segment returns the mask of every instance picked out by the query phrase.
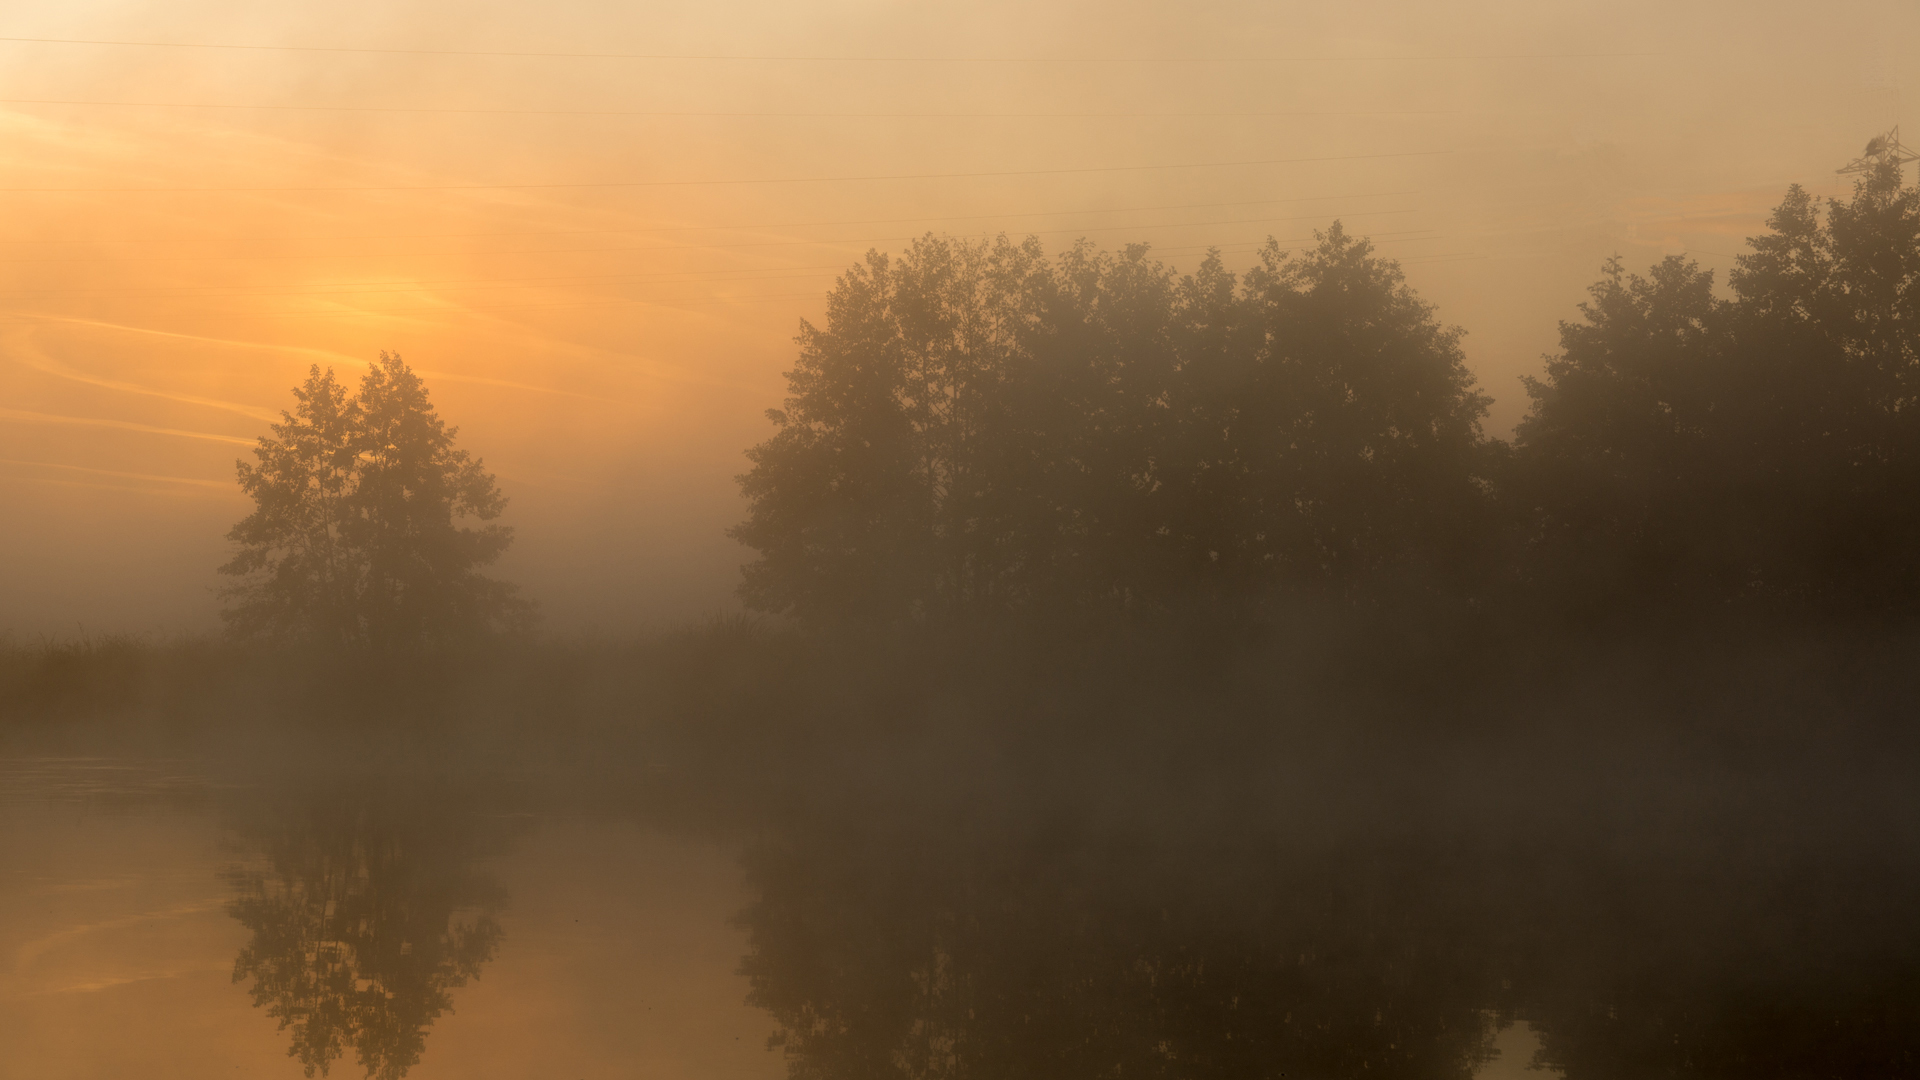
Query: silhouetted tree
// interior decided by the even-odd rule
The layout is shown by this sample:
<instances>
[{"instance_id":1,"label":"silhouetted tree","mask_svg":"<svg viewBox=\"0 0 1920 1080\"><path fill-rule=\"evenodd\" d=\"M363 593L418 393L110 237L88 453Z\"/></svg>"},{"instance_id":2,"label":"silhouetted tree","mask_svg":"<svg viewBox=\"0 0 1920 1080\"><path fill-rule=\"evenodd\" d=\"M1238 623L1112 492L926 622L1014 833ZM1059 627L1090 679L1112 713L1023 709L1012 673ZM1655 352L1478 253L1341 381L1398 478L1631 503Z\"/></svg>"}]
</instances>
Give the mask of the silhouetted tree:
<instances>
[{"instance_id":1,"label":"silhouetted tree","mask_svg":"<svg viewBox=\"0 0 1920 1080\"><path fill-rule=\"evenodd\" d=\"M296 393L296 408L260 440L256 464L238 463L239 481L257 508L228 534L239 550L220 572L243 579L228 589L227 625L240 636L301 639L333 645L414 646L444 644L491 630L522 626L531 616L531 606L516 596L514 586L481 575L511 544L511 528L493 523L507 501L481 463L453 446L457 431L439 419L420 380L397 356L384 353L364 378L357 399L316 366Z\"/></svg>"},{"instance_id":2,"label":"silhouetted tree","mask_svg":"<svg viewBox=\"0 0 1920 1080\"><path fill-rule=\"evenodd\" d=\"M1517 431L1519 458L1515 495L1536 509L1532 525L1545 568L1578 581L1558 581L1554 588L1616 601L1624 596L1666 595L1675 588L1704 586L1702 552L1724 551L1727 539L1720 477L1707 471L1714 357L1724 350L1722 306L1712 294L1712 273L1676 255L1661 262L1647 278L1626 274L1615 258L1580 309L1585 321L1561 324L1561 354L1548 358L1545 379L1525 381L1534 407Z\"/></svg>"},{"instance_id":3,"label":"silhouetted tree","mask_svg":"<svg viewBox=\"0 0 1920 1080\"><path fill-rule=\"evenodd\" d=\"M1535 579L1555 596L1623 612L1674 601L1713 604L1751 598L1775 607L1884 615L1912 611L1920 599L1920 507L1912 498L1920 466L1920 191L1902 185L1898 167L1889 163L1859 181L1849 202L1830 201L1824 221L1807 193L1794 187L1731 275L1732 298L1716 298L1711 273L1671 256L1641 279L1611 261L1578 322L1561 325L1562 352L1549 358L1546 378L1527 383L1535 406L1519 430L1514 490L1531 528Z\"/></svg>"},{"instance_id":4,"label":"silhouetted tree","mask_svg":"<svg viewBox=\"0 0 1920 1080\"><path fill-rule=\"evenodd\" d=\"M362 448L356 493L360 546L366 561L360 602L368 638L375 644L406 644L452 640L497 623L507 623L526 614L511 585L484 577L478 570L495 562L512 541L511 528L493 523L507 503L481 462L453 446L458 429L446 427L433 408L421 380L396 356L384 354L363 380L359 399ZM464 517L490 523L475 528L461 525Z\"/></svg>"},{"instance_id":5,"label":"silhouetted tree","mask_svg":"<svg viewBox=\"0 0 1920 1080\"><path fill-rule=\"evenodd\" d=\"M1187 345L1170 397L1182 437L1162 482L1176 489L1161 527L1186 547L1185 558L1230 594L1284 587L1330 591L1345 598L1435 587L1471 590L1474 562L1485 541L1493 448L1479 428L1490 399L1476 389L1459 344L1463 331L1437 322L1433 308L1408 289L1396 263L1375 257L1368 242L1348 236L1337 222L1311 251L1292 258L1271 240L1233 303L1232 281L1213 258L1187 283L1182 312Z\"/></svg>"},{"instance_id":6,"label":"silhouetted tree","mask_svg":"<svg viewBox=\"0 0 1920 1080\"><path fill-rule=\"evenodd\" d=\"M1178 276L1139 245L1111 254L1081 244L1050 263L1036 244L921 238L898 261L874 253L831 292L826 329L802 325L800 357L773 438L749 451L755 467L741 479L750 514L731 534L761 555L745 572L749 604L810 619L941 620L1015 610L1161 611L1199 601L1241 607L1316 591L1351 600L1386 578L1426 585L1471 563L1485 523L1490 447L1478 428L1487 403L1464 366L1457 330L1440 325L1390 264L1335 224L1312 253L1294 259L1272 244L1242 282L1211 255L1194 276Z\"/></svg>"},{"instance_id":7,"label":"silhouetted tree","mask_svg":"<svg viewBox=\"0 0 1920 1080\"><path fill-rule=\"evenodd\" d=\"M1824 222L1815 214L1812 200L1795 187L1769 222L1773 233L1755 239L1733 272L1732 356L1746 377L1734 384L1743 394L1725 404L1734 435L1726 439L1725 459L1744 465L1741 487L1751 508L1742 556L1770 591L1823 608L1857 613L1912 614L1920 602L1920 457L1920 189L1903 185L1899 166L1889 159L1857 182L1850 201L1829 200Z\"/></svg>"},{"instance_id":8,"label":"silhouetted tree","mask_svg":"<svg viewBox=\"0 0 1920 1080\"><path fill-rule=\"evenodd\" d=\"M361 572L354 548L357 512L353 506L360 450L359 406L329 371L313 366L304 384L294 390L296 405L256 448L257 465L237 461L239 485L257 506L227 534L240 548L220 572L245 579L225 591L230 603L224 615L231 630L246 636L299 636L339 645L359 640L358 596Z\"/></svg>"},{"instance_id":9,"label":"silhouetted tree","mask_svg":"<svg viewBox=\"0 0 1920 1080\"><path fill-rule=\"evenodd\" d=\"M1009 557L993 503L998 494L992 459L1002 448L1006 381L1032 287L1046 272L1036 244L969 244L928 236L895 261L877 252L843 276L830 295L826 330L802 323L798 366L788 374L790 393L782 409L768 411L779 432L749 453L756 467L740 480L752 512L731 534L763 555L746 573L745 594L754 607L815 617L852 610L895 617L927 615L997 595Z\"/></svg>"}]
</instances>

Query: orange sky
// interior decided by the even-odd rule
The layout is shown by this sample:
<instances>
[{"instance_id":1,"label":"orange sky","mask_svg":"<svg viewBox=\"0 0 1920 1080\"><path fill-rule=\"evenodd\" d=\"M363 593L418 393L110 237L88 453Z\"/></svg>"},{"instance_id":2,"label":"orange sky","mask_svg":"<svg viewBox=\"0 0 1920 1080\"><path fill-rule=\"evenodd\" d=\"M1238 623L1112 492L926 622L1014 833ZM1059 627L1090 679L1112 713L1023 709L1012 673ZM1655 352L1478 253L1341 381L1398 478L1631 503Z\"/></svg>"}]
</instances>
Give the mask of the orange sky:
<instances>
[{"instance_id":1,"label":"orange sky","mask_svg":"<svg viewBox=\"0 0 1920 1080\"><path fill-rule=\"evenodd\" d=\"M1144 240L1182 268L1216 244L1235 267L1269 234L1296 244L1337 216L1402 261L1413 285L1468 331L1467 356L1496 401L1490 429L1504 435L1525 408L1519 387L1610 253L1637 267L1679 250L1723 269L1791 182L1837 194L1834 169L1901 116L1901 86L1919 74L1920 9L1911 4L1625 3L1340 4L908 3L299 2L23 0L0 17L0 346L0 628L20 634L211 629L226 528L245 512L232 467L315 361L354 377L384 347L424 372L442 413L500 477L520 539L500 571L527 586L557 631L666 625L730 609L740 550L720 534L741 512L731 480L780 394L799 318L819 318L831 279L870 246L896 250L920 231L1037 233L1055 249L1082 235L1108 245Z\"/></svg>"}]
</instances>

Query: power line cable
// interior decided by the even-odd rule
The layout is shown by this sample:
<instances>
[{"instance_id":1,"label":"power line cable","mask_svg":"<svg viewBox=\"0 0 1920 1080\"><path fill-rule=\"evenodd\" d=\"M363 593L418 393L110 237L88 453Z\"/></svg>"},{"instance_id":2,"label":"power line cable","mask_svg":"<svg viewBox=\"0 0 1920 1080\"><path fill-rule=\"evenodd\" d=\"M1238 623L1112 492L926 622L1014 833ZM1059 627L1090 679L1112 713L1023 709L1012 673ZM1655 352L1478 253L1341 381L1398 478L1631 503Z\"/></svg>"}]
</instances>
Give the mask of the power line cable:
<instances>
[{"instance_id":1,"label":"power line cable","mask_svg":"<svg viewBox=\"0 0 1920 1080\"><path fill-rule=\"evenodd\" d=\"M341 310L276 310L243 309L212 312L226 318L310 318L314 319L402 317L425 314L483 316L508 311L546 311L649 306L697 309L703 306L765 306L780 303L823 300L827 294L817 289L803 293L739 296L727 296L706 292L689 295L635 297L539 304L488 303L482 310L455 303L444 303L434 306L375 310L356 308ZM1242 253L1264 249L1266 241L1249 243L1156 249L1156 255L1178 255L1205 252ZM1481 257L1462 252L1392 260L1398 263L1416 264L1454 256ZM0 313L0 317L31 318L59 318L55 313L13 310ZM1426 241L1447 238L1439 236L1381 240L1380 244ZM322 300L357 294L343 292L318 294L312 298ZM175 304L166 309L170 315L181 311ZM770 277L750 280L793 280ZM1288 238L1289 242L1308 238Z\"/></svg>"},{"instance_id":2,"label":"power line cable","mask_svg":"<svg viewBox=\"0 0 1920 1080\"><path fill-rule=\"evenodd\" d=\"M1029 64L1080 64L1113 65L1137 64L1342 63L1361 61L1428 62L1507 60L1632 59L1660 57L1665 53L1644 51L1525 53L1478 53L1406 55L1376 54L1265 56L1149 57L871 55L686 53L663 53L538 50L475 50L292 45L0 36L0 42L15 43L201 50L416 56L689 61L875 63Z\"/></svg>"},{"instance_id":3,"label":"power line cable","mask_svg":"<svg viewBox=\"0 0 1920 1080\"><path fill-rule=\"evenodd\" d=\"M773 240L717 244L684 244L577 248L553 248L395 252L340 252L262 255L216 255L144 257L133 259L115 259L110 265L150 263L261 262L340 259L390 259L409 258L652 252L657 253L714 251L758 248L906 242L917 236L887 236ZM1074 227L1021 231L1018 236L1100 233L1133 230L1173 229L1320 219L1330 215L1308 215ZM0 265L99 264L99 258L72 257L32 259L0 259ZM1349 212L1340 218L1358 218L1416 213L1415 209Z\"/></svg>"},{"instance_id":4,"label":"power line cable","mask_svg":"<svg viewBox=\"0 0 1920 1080\"><path fill-rule=\"evenodd\" d=\"M120 107L137 108L413 114L554 116L558 115L687 118L754 118L989 119L1182 118L1258 118L1469 115L1521 115L1451 110L1123 111L1005 112L897 112L633 110L604 109L524 109L455 107L353 106L113 101L72 99L0 98L1 104Z\"/></svg>"},{"instance_id":5,"label":"power line cable","mask_svg":"<svg viewBox=\"0 0 1920 1080\"><path fill-rule=\"evenodd\" d=\"M110 297L129 296L282 295L290 293L315 296L360 295L417 291L428 286L460 286L470 288L538 288L550 285L586 286L635 282L673 283L698 279L718 283L786 280L817 277L822 271L846 271L849 263L842 263L700 271L677 271L649 274L571 274L499 278L411 279L231 285L158 286L145 288L65 289L17 292L10 295L23 298L67 296ZM1370 234L1366 239L1376 244L1407 242L1441 238L1409 235L1433 230L1400 230ZM1204 246L1193 250L1259 249L1267 240ZM1284 244L1315 239L1310 235L1270 239Z\"/></svg>"},{"instance_id":6,"label":"power line cable","mask_svg":"<svg viewBox=\"0 0 1920 1080\"><path fill-rule=\"evenodd\" d=\"M1455 150L1419 151L1149 165L1082 167L1050 169L998 170L946 173L918 173L736 179L420 185L260 186L208 187L179 186L103 187L0 187L0 193L116 193L328 193L434 191L556 190L761 185L940 179L973 179L1049 175L1074 175L1235 167L1283 164L1441 156L1462 152Z\"/></svg>"},{"instance_id":7,"label":"power line cable","mask_svg":"<svg viewBox=\"0 0 1920 1080\"><path fill-rule=\"evenodd\" d=\"M1364 199L1419 195L1419 189L1395 191L1167 205L964 215L926 215L881 219L847 219L731 225L682 225L619 229L556 230L472 233L370 234L245 237L101 239L92 238L0 239L0 243L35 244L126 243L225 243L321 240L465 239L476 238L582 235L633 235L670 232L707 231L737 231L830 226L1068 216L1247 206L1257 206L1344 199Z\"/></svg>"}]
</instances>

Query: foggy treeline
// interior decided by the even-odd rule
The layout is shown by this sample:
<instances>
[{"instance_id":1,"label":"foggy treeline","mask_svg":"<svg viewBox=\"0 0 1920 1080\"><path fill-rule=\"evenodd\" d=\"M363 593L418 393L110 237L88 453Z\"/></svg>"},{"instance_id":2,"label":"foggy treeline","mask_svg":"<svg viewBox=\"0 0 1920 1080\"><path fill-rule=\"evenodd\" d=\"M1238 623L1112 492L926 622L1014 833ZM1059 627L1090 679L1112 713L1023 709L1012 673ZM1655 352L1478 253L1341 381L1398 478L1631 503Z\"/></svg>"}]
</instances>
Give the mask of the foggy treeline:
<instances>
[{"instance_id":1,"label":"foggy treeline","mask_svg":"<svg viewBox=\"0 0 1920 1080\"><path fill-rule=\"evenodd\" d=\"M427 1029L502 947L505 898L485 867L519 811L579 805L728 838L747 853L744 977L795 1077L1372 1075L1469 1080L1510 1021L1530 1025L1542 1064L1579 1078L1907 1075L1920 1056L1915 844L1913 622L1920 598L1920 196L1889 163L1827 208L1793 189L1725 285L1678 256L1639 274L1610 262L1551 357L1511 444L1482 432L1489 399L1465 367L1460 334L1366 244L1336 224L1300 255L1268 245L1251 271L1176 273L1146 251L926 236L897 258L874 254L839 281L823 327L803 326L789 392L744 476L747 617L633 641L529 633L530 606L483 573L512 539L497 521L505 496L398 357L384 356L354 394L317 368L240 477L256 511L235 527L228 642L106 640L0 652L9 744L211 749L248 781L230 814L262 859L233 880L229 911L249 935L233 970L311 1068L347 1059L396 1080L423 1057Z\"/></svg>"},{"instance_id":2,"label":"foggy treeline","mask_svg":"<svg viewBox=\"0 0 1920 1080\"><path fill-rule=\"evenodd\" d=\"M1037 244L925 237L897 259L872 254L832 291L825 328L804 327L789 396L742 482L752 513L733 534L761 555L747 570L745 596L754 607L819 622L929 623L1004 615L1199 615L1257 621L1308 606L1523 605L1528 619L1632 620L1661 611L1902 619L1920 602L1920 356L1914 283L1920 271L1920 195L1888 164L1825 214L1796 187L1717 295L1712 274L1675 255L1641 276L1610 262L1541 378L1526 382L1533 406L1511 446L1480 431L1489 400L1465 367L1458 330L1408 288L1396 267L1335 224L1313 250L1291 256L1270 241L1254 268L1236 277L1215 257L1182 276L1138 246L1110 254L1083 244L1050 261Z\"/></svg>"},{"instance_id":3,"label":"foggy treeline","mask_svg":"<svg viewBox=\"0 0 1920 1080\"><path fill-rule=\"evenodd\" d=\"M907 684L918 698L1073 680L1086 663L1213 694L1241 679L1407 689L1422 723L1489 711L1474 700L1590 680L1608 662L1640 681L1673 675L1697 689L1713 670L1824 679L1870 655L1891 673L1920 595L1920 299L1920 194L1888 159L1826 207L1794 187L1724 285L1677 255L1639 274L1610 261L1528 392L1532 405L1510 444L1481 430L1490 399L1465 366L1461 331L1408 288L1397 266L1336 223L1299 254L1269 242L1249 271L1230 273L1217 255L1183 275L1138 246L1107 252L1083 242L1051 257L1034 241L924 236L897 258L874 252L832 289L824 326L805 325L772 436L747 453L743 600L774 621L734 620L641 644L531 633L535 607L485 571L510 545L505 493L436 412L417 373L384 353L355 392L315 368L238 478L256 508L233 528L226 615L232 644L107 641L8 651L8 699L21 713L133 708L147 694L183 703L270 671L329 671L289 705L315 708L356 690L532 717L622 715L608 702L712 698L715 688L661 689L685 649L706 650L797 719L818 703L788 675L828 685Z\"/></svg>"}]
</instances>

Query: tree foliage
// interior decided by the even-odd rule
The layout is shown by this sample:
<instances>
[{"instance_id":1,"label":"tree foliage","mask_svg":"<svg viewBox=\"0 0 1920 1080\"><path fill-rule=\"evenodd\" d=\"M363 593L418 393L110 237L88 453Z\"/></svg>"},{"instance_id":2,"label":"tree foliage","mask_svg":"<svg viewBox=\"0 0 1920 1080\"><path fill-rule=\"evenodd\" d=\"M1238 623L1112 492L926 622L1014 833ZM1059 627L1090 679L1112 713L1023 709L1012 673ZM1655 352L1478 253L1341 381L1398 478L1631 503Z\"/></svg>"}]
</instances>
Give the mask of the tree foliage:
<instances>
[{"instance_id":1,"label":"tree foliage","mask_svg":"<svg viewBox=\"0 0 1920 1080\"><path fill-rule=\"evenodd\" d=\"M1110 253L1082 244L1050 259L1036 242L922 237L897 259L872 253L832 290L825 328L803 324L788 396L741 482L751 509L732 535L757 552L743 586L750 605L811 620L899 624L1018 613L1202 612L1235 618L1328 603L1371 609L1425 599L1543 605L1580 619L1653 610L1770 612L1785 617L1906 618L1920 606L1920 326L1920 194L1889 160L1824 209L1795 186L1720 290L1712 273L1677 255L1638 276L1611 259L1540 377L1524 381L1533 404L1511 447L1480 434L1487 402L1464 365L1460 337L1405 285L1397 266L1335 224L1310 251L1290 255L1270 241L1250 270L1236 276L1214 255L1181 276L1137 246Z\"/></svg>"},{"instance_id":2,"label":"tree foliage","mask_svg":"<svg viewBox=\"0 0 1920 1080\"><path fill-rule=\"evenodd\" d=\"M256 463L237 462L240 486L256 506L228 535L238 548L221 572L241 579L226 590L228 628L239 636L302 640L336 646L410 647L439 645L526 624L532 609L510 586L481 574L511 544L512 530L495 522L507 503L481 462L453 445L458 432L439 419L423 383L397 355L382 353L354 395L317 365L294 392L296 405L255 449Z\"/></svg>"},{"instance_id":3,"label":"tree foliage","mask_svg":"<svg viewBox=\"0 0 1920 1080\"><path fill-rule=\"evenodd\" d=\"M1195 274L1180 276L1138 246L1113 254L1082 244L1049 261L1037 243L922 237L898 261L875 252L832 290L825 329L803 324L785 406L769 413L777 433L748 453L755 467L741 479L751 513L732 534L761 555L746 571L745 596L757 608L809 617L916 621L1031 610L1164 611L1200 604L1258 611L1284 595L1328 594L1352 599L1385 577L1425 590L1461 571L1485 522L1490 446L1478 428L1487 403L1465 368L1457 330L1440 324L1389 263L1335 225L1312 252L1294 258L1270 242L1254 270L1239 278L1211 255Z\"/></svg>"},{"instance_id":4,"label":"tree foliage","mask_svg":"<svg viewBox=\"0 0 1920 1080\"><path fill-rule=\"evenodd\" d=\"M1581 605L1758 602L1787 609L1882 616L1914 611L1920 597L1920 429L1920 191L1905 185L1891 163L1859 181L1850 201L1829 201L1824 217L1807 193L1795 186L1731 273L1731 296L1716 295L1712 273L1674 255L1643 278L1610 263L1578 322L1562 324L1562 351L1548 360L1546 378L1527 384L1535 407L1517 434L1516 507L1533 530L1535 580L1550 595Z\"/></svg>"}]
</instances>

